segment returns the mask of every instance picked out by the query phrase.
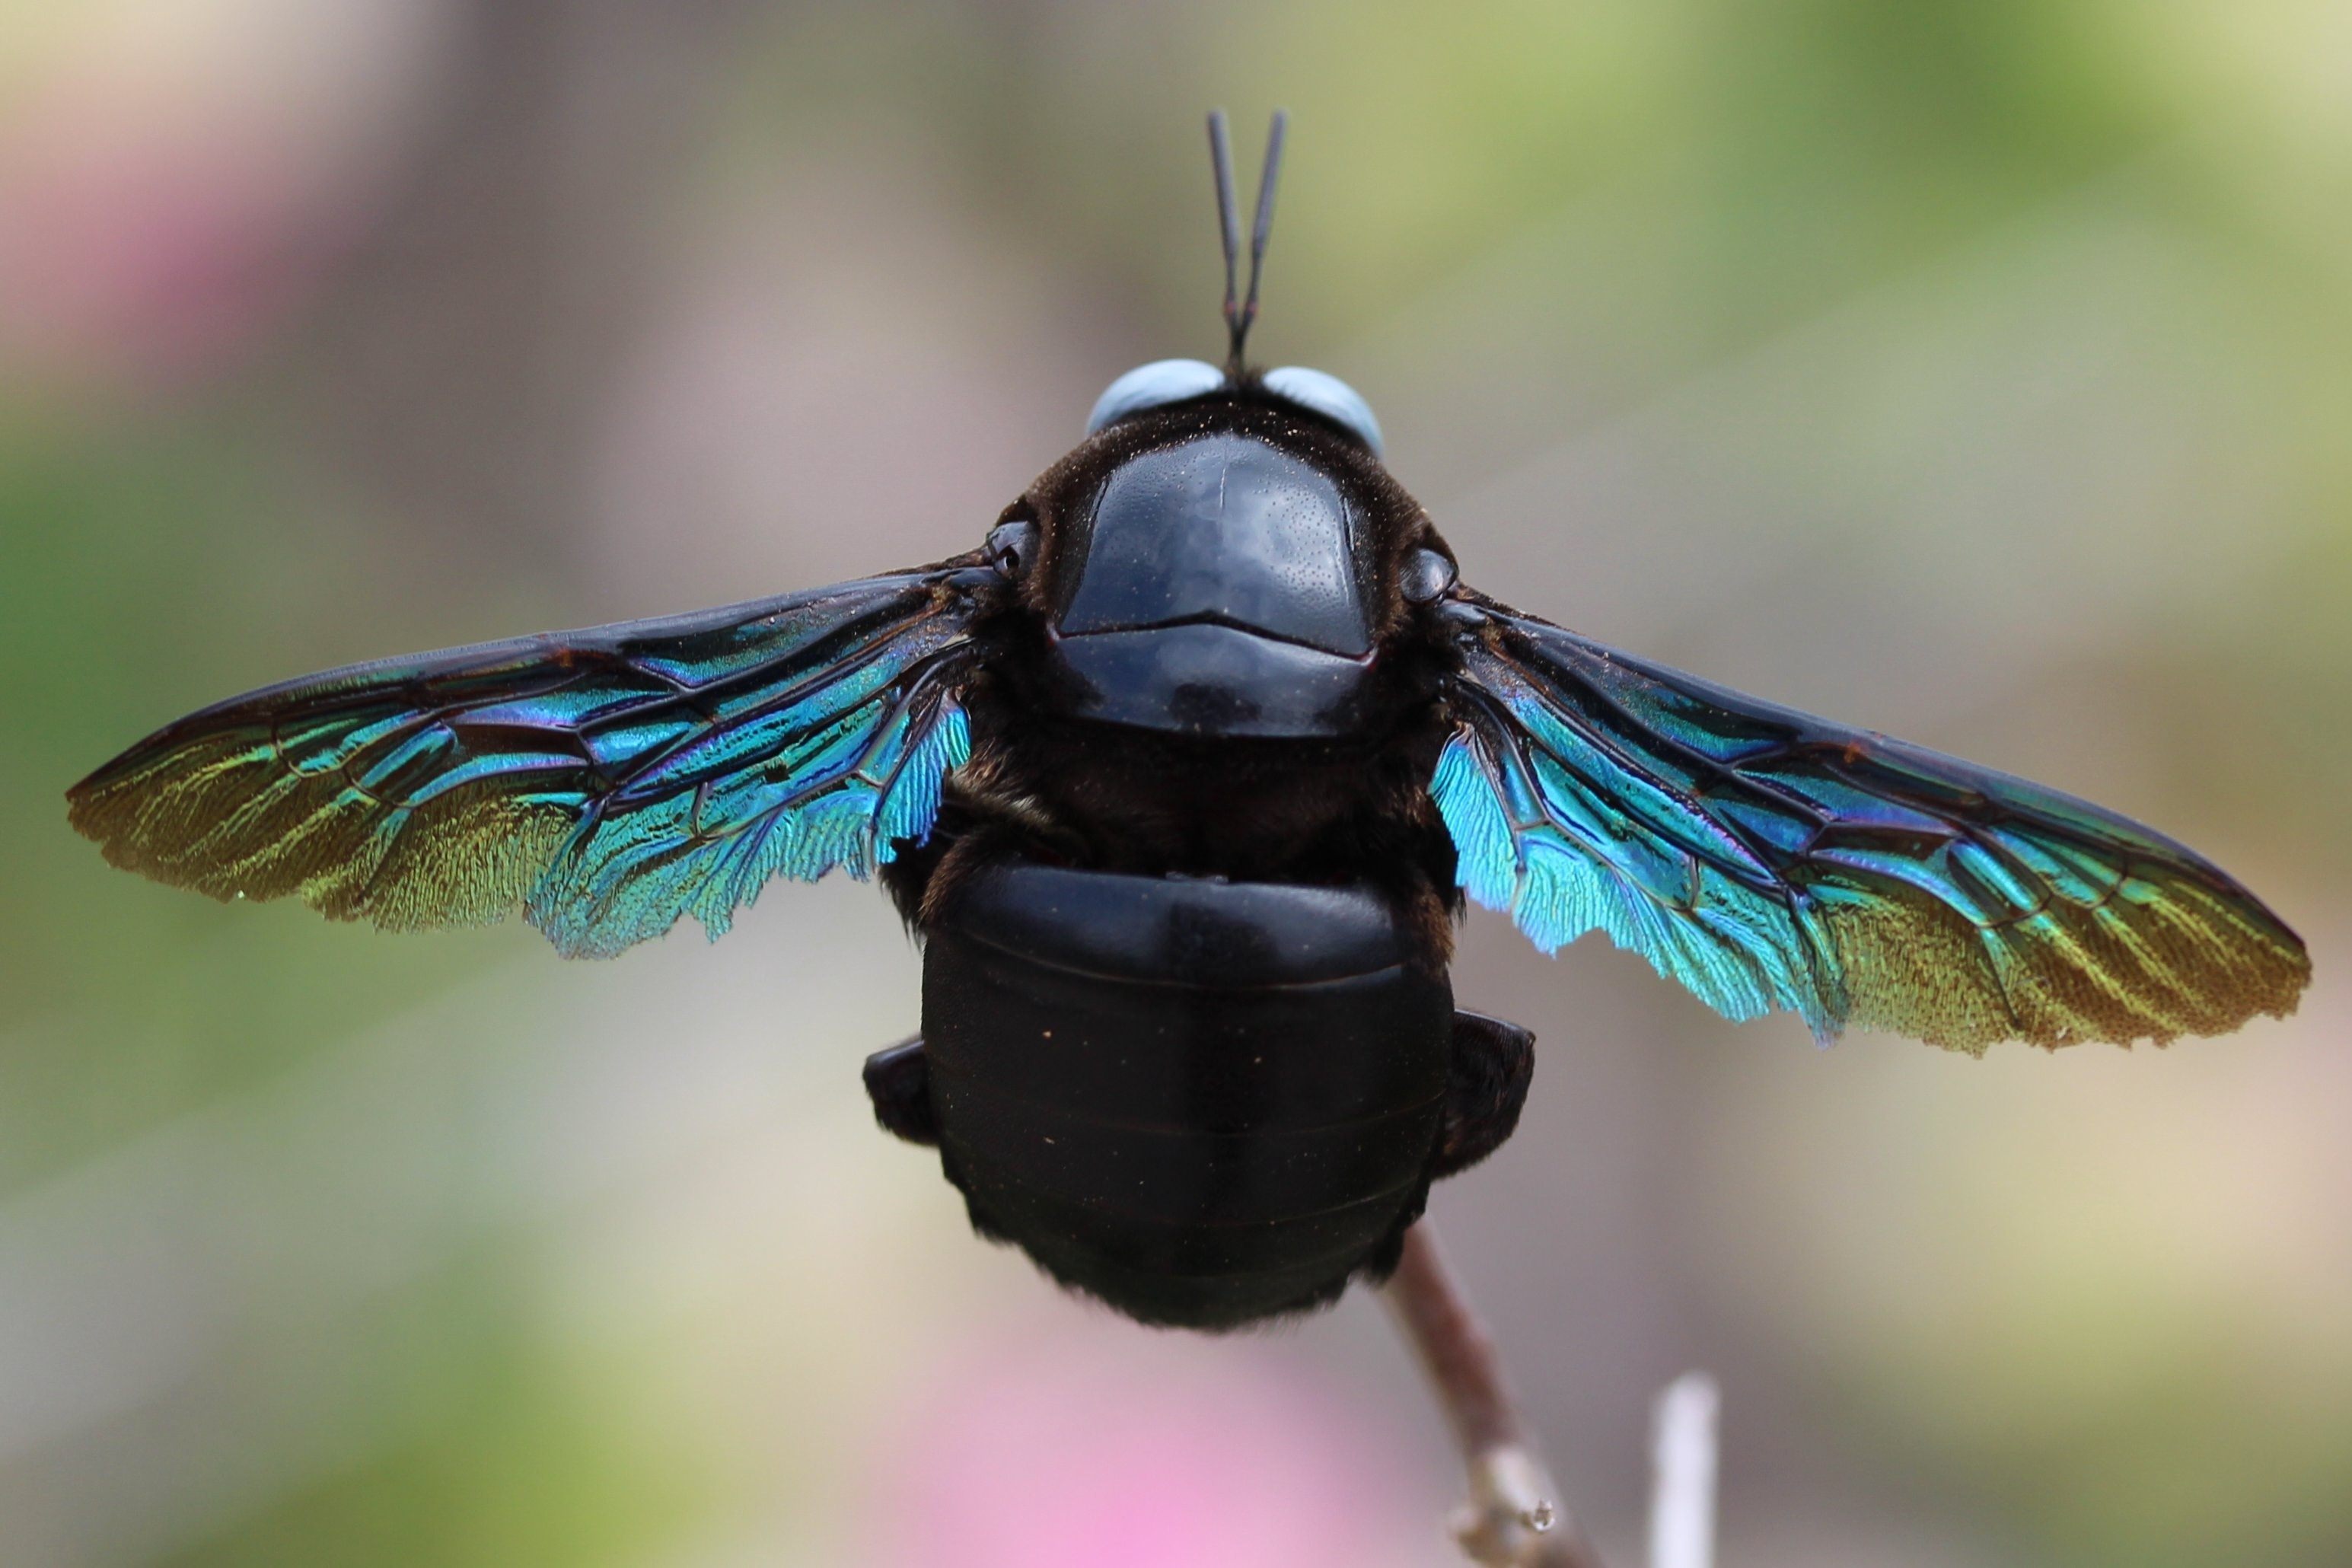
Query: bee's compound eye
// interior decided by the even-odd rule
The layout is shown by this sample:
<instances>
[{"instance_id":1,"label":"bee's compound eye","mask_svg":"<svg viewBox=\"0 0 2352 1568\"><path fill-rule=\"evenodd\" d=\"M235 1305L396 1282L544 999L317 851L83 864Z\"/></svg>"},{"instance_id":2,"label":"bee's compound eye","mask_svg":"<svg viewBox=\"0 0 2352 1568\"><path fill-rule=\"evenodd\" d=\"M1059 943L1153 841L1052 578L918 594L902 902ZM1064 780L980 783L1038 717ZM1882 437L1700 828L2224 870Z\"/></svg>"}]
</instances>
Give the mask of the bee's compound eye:
<instances>
[{"instance_id":1,"label":"bee's compound eye","mask_svg":"<svg viewBox=\"0 0 2352 1568\"><path fill-rule=\"evenodd\" d=\"M1383 454L1381 428L1365 399L1347 384L1326 373L1303 366L1284 366L1266 372L1261 382L1266 392L1334 422L1358 437L1376 458Z\"/></svg>"},{"instance_id":2,"label":"bee's compound eye","mask_svg":"<svg viewBox=\"0 0 2352 1568\"><path fill-rule=\"evenodd\" d=\"M1434 600L1453 585L1456 577L1455 563L1439 552L1425 547L1417 549L1407 557L1401 574L1401 588L1405 600L1415 605L1425 605Z\"/></svg>"},{"instance_id":3,"label":"bee's compound eye","mask_svg":"<svg viewBox=\"0 0 2352 1568\"><path fill-rule=\"evenodd\" d=\"M1036 558L1037 524L1028 520L1014 520L999 524L987 537L984 549L989 563L1003 576L1009 580L1017 580L1027 573Z\"/></svg>"},{"instance_id":4,"label":"bee's compound eye","mask_svg":"<svg viewBox=\"0 0 2352 1568\"><path fill-rule=\"evenodd\" d=\"M1123 374L1107 388L1090 413L1086 428L1089 437L1116 421L1135 414L1207 395L1227 384L1223 371L1198 360L1174 359L1152 362Z\"/></svg>"}]
</instances>

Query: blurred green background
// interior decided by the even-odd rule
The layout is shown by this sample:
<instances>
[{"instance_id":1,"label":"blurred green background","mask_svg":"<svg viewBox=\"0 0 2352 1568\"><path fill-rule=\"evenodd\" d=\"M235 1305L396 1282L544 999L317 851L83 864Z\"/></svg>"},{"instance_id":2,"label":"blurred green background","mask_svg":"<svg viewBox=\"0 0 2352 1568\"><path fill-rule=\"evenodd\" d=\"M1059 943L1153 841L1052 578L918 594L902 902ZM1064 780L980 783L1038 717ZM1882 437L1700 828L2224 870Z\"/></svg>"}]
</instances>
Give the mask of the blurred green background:
<instances>
[{"instance_id":1,"label":"blurred green background","mask_svg":"<svg viewBox=\"0 0 2352 1568\"><path fill-rule=\"evenodd\" d=\"M1594 1527L1633 1561L1651 1393L1690 1364L1727 1384L1726 1568L2340 1568L2352 1552L2352 11L2326 0L1597 0L1585 4L753 4L751 0L0 0L0 1535L10 1566L1433 1567L1455 1478L1423 1392L1372 1301L1278 1332L1219 1342L1145 1333L1057 1296L1016 1257L972 1240L934 1162L872 1128L856 1068L915 1023L917 959L878 898L846 883L777 889L717 948L684 933L611 964L562 964L526 930L393 939L277 907L225 909L112 872L64 826L63 787L154 724L247 686L363 657L731 600L950 554L1070 442L1100 385L1141 359L1215 351L1217 266L1199 113L1231 104L1246 157L1273 103L1296 116L1257 348L1353 382L1476 584L1645 655L2093 795L2203 847L2263 892L2312 944L2319 975L2299 1017L2221 1042L1958 1059L1877 1037L1817 1053L1790 1019L1733 1028L1591 941L1549 963L1491 916L1470 921L1456 989L1543 1037L1520 1135L1433 1205Z\"/></svg>"}]
</instances>

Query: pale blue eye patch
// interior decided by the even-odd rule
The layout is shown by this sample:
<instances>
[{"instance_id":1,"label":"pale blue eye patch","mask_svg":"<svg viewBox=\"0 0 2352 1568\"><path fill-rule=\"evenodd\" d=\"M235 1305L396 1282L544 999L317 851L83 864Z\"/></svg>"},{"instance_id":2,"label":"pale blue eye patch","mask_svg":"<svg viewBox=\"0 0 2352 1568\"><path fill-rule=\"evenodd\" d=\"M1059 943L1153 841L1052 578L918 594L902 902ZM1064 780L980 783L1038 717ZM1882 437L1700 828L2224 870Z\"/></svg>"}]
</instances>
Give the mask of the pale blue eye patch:
<instances>
[{"instance_id":1,"label":"pale blue eye patch","mask_svg":"<svg viewBox=\"0 0 2352 1568\"><path fill-rule=\"evenodd\" d=\"M1285 366L1267 372L1261 382L1266 391L1288 402L1333 421L1360 438L1376 457L1383 453L1383 439L1380 426L1368 403L1351 386L1326 373L1303 366Z\"/></svg>"},{"instance_id":2,"label":"pale blue eye patch","mask_svg":"<svg viewBox=\"0 0 2352 1568\"><path fill-rule=\"evenodd\" d=\"M1114 422L1146 410L1202 396L1226 384L1223 371L1204 362L1189 359L1170 359L1147 363L1120 375L1101 395L1087 420L1086 432L1089 437Z\"/></svg>"}]
</instances>

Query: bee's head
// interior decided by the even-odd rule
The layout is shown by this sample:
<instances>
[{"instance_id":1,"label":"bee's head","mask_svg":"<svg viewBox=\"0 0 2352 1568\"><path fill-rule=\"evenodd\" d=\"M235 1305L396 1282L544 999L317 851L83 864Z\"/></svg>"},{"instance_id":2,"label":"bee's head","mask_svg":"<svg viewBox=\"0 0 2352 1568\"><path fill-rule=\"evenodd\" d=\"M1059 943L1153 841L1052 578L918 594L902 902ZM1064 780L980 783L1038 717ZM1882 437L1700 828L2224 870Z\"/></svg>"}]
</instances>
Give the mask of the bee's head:
<instances>
[{"instance_id":1,"label":"bee's head","mask_svg":"<svg viewBox=\"0 0 2352 1568\"><path fill-rule=\"evenodd\" d=\"M1381 524L1395 498L1380 462L1382 433L1366 400L1334 375L1296 365L1255 373L1242 357L1255 311L1284 122L1276 115L1253 237L1248 295L1237 299L1238 224L1223 113L1210 120L1226 260L1227 363L1162 359L1114 380L1089 414L1087 440L1007 512L989 542L992 563L1016 583L1045 631L1049 707L1078 718L1187 736L1326 740L1357 732L1386 689L1374 671L1389 606L1395 529Z\"/></svg>"}]
</instances>

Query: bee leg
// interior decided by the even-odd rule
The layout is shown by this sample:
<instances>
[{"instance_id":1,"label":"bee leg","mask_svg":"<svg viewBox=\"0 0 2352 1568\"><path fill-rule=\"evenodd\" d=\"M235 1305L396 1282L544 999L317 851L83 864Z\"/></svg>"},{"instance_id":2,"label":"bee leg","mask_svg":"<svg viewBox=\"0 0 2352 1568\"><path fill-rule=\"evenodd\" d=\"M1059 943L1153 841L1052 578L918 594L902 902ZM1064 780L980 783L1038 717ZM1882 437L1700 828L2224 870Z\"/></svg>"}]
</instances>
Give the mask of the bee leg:
<instances>
[{"instance_id":1,"label":"bee leg","mask_svg":"<svg viewBox=\"0 0 2352 1568\"><path fill-rule=\"evenodd\" d=\"M1532 1076L1534 1035L1524 1026L1459 1008L1454 1012L1444 1116L1430 1173L1433 1179L1449 1176L1478 1163L1500 1146L1516 1128Z\"/></svg>"},{"instance_id":2,"label":"bee leg","mask_svg":"<svg viewBox=\"0 0 2352 1568\"><path fill-rule=\"evenodd\" d=\"M865 1064L862 1076L880 1127L904 1141L922 1146L938 1146L939 1131L930 1100L929 1069L922 1039L919 1036L869 1056Z\"/></svg>"}]
</instances>

